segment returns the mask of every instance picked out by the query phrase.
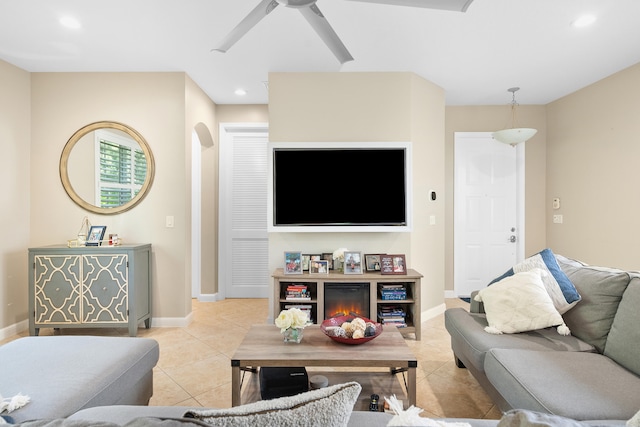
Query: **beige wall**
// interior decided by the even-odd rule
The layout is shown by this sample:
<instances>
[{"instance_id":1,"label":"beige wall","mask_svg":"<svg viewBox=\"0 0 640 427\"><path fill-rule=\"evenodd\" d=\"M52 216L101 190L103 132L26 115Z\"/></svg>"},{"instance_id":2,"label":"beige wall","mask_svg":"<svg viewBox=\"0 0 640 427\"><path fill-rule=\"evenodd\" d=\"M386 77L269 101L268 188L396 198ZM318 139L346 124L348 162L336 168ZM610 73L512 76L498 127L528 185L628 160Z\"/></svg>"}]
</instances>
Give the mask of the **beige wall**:
<instances>
[{"instance_id":1,"label":"beige wall","mask_svg":"<svg viewBox=\"0 0 640 427\"><path fill-rule=\"evenodd\" d=\"M188 155L193 123L203 120L213 126L214 120L213 113L201 112L207 105L186 109L186 102L202 96L189 84L185 73L32 73L31 200L30 245L34 246L64 243L76 235L82 219L86 214L93 225L107 225L107 232L117 232L125 242L152 243L152 305L154 318L182 320L190 313L190 286L189 217L190 213ZM109 120L122 122L134 128L146 139L154 155L156 170L155 178L148 196L132 210L116 215L89 214L73 203L63 190L58 174L58 159L66 141L77 129L91 122ZM175 217L175 228L165 228L165 218L168 214Z\"/></svg>"},{"instance_id":2,"label":"beige wall","mask_svg":"<svg viewBox=\"0 0 640 427\"><path fill-rule=\"evenodd\" d=\"M218 227L219 169L218 165L219 153L219 123L268 123L268 109L266 105L215 105L215 124L204 127L202 123L197 127L201 143L201 271L201 292L203 300L215 300L219 291L218 274ZM192 82L193 86L198 92L202 91ZM206 138L201 135L203 132L207 134Z\"/></svg>"},{"instance_id":3,"label":"beige wall","mask_svg":"<svg viewBox=\"0 0 640 427\"><path fill-rule=\"evenodd\" d=\"M185 218L187 225L187 241L191 242L192 210L193 203L192 196L192 175L191 171L192 153L192 134L196 132L200 146L200 212L196 213L201 222L200 237L194 241L200 241L199 252L201 258L200 267L200 289L196 296L216 294L218 288L217 275L218 244L216 231L218 214L217 206L218 170L218 146L215 142L217 133L216 124L216 106L211 100L193 80L186 75L185 94L186 104L185 137L186 145L185 168L187 175L185 191L187 198L188 213ZM186 248L185 265L185 313L191 313L192 281L191 266L193 255L190 242Z\"/></svg>"},{"instance_id":4,"label":"beige wall","mask_svg":"<svg viewBox=\"0 0 640 427\"><path fill-rule=\"evenodd\" d=\"M638 243L640 239L640 222L637 217L640 210L640 192L638 188L638 160L640 156L640 119L640 63L547 105L548 136L547 159L547 244L561 254L593 264L628 269L640 270ZM550 200L555 197L561 198L561 209L552 211ZM564 224L552 224L551 219L553 214L563 214Z\"/></svg>"},{"instance_id":5,"label":"beige wall","mask_svg":"<svg viewBox=\"0 0 640 427\"><path fill-rule=\"evenodd\" d=\"M0 338L14 334L27 327L27 247L29 243L30 187L30 142L31 138L30 115L31 94L29 73L0 60L0 144L2 148L0 159L0 180L3 184L3 190L0 194L0 204L2 211L0 225L0 315Z\"/></svg>"},{"instance_id":6,"label":"beige wall","mask_svg":"<svg viewBox=\"0 0 640 427\"><path fill-rule=\"evenodd\" d=\"M538 252L546 247L546 224L545 219L546 187L546 106L523 106L518 107L518 121L521 126L532 127L538 129L537 134L525 144L525 256ZM454 181L454 132L489 132L504 128L510 124L510 108L506 106L451 106L446 108L445 144L446 192L447 196L445 217L446 227L445 251L446 269L445 290L454 291L453 277L453 219L454 205L453 201Z\"/></svg>"},{"instance_id":7,"label":"beige wall","mask_svg":"<svg viewBox=\"0 0 640 427\"><path fill-rule=\"evenodd\" d=\"M202 143L203 235L203 293L217 293L217 244L208 243L216 240L218 123L234 122L269 122L271 141L412 141L414 156L414 233L335 233L329 234L277 233L270 236L270 268L280 267L283 250L294 248L310 252L325 252L344 246L353 250L406 253L411 266L425 275L422 311L430 310L442 303L443 290L453 290L453 133L457 131L492 131L508 123L508 106L445 107L443 90L409 73L275 73L270 76L270 106L217 106L183 73L28 73L0 60L0 138L4 151L0 159L3 181L12 183L0 196L7 220L2 223L0 294L0 337L27 325L27 247L65 242L76 235L85 212L70 201L59 182L58 165L61 150L73 131L96 120L119 120L140 131L152 148L156 162L156 178L148 197L135 209L115 216L88 215L93 224L103 224L130 242L153 243L153 308L155 317L182 320L190 314L190 154L191 130L197 129ZM640 146L637 142L640 69L639 64L546 106L519 106L519 121L540 131L526 145L526 254L550 247L557 252L595 264L640 270L634 244L640 227L634 216L640 202L633 180ZM174 215L176 226L172 230L164 227L165 215ZM551 198L561 197L561 209L556 212L551 209ZM440 196L435 203L427 201L426 192L432 189ZM553 213L564 214L564 224L551 223ZM426 225L431 214L436 217L436 226Z\"/></svg>"},{"instance_id":8,"label":"beige wall","mask_svg":"<svg viewBox=\"0 0 640 427\"><path fill-rule=\"evenodd\" d=\"M268 123L269 119L269 109L267 105L255 105L251 104L243 105L224 105L218 104L216 114L217 112L218 125L222 123ZM220 132L216 131L218 137Z\"/></svg>"},{"instance_id":9,"label":"beige wall","mask_svg":"<svg viewBox=\"0 0 640 427\"><path fill-rule=\"evenodd\" d=\"M270 140L279 142L410 141L413 149L414 233L269 233L269 266L271 270L282 266L283 251L297 249L309 253L331 252L341 247L368 253L406 253L408 265L424 274L422 312L442 306L444 268L441 250L443 246L444 224L442 218L444 198L430 204L426 202L425 188L444 189L444 93L442 89L410 73L271 73L269 77L269 114ZM440 217L435 226L427 226L429 213Z\"/></svg>"}]
</instances>

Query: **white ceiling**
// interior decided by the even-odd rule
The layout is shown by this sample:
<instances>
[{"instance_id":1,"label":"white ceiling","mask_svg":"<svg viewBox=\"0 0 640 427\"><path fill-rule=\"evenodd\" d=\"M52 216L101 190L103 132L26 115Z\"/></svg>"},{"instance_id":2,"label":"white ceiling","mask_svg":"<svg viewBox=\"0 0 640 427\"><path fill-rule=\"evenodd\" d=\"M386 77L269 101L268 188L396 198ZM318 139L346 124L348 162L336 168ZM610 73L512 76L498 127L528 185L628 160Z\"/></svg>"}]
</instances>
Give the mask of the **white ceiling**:
<instances>
[{"instance_id":1,"label":"white ceiling","mask_svg":"<svg viewBox=\"0 0 640 427\"><path fill-rule=\"evenodd\" d=\"M546 104L640 61L640 0L473 0L466 13L340 0L317 0L318 6L355 59L341 66L300 13L292 8L278 7L226 53L210 51L242 18L258 4L258 0L0 0L0 58L30 72L115 71L184 71L218 104L268 104L268 92L265 86L269 72L339 72L410 71L444 88L447 105L507 105L512 99L508 87L521 86L515 98L521 104ZM598 18L592 26L578 30L569 24L583 13L594 13ZM80 20L81 28L74 31L63 27L57 22L66 14ZM233 91L241 86L249 93L239 98Z\"/></svg>"}]
</instances>

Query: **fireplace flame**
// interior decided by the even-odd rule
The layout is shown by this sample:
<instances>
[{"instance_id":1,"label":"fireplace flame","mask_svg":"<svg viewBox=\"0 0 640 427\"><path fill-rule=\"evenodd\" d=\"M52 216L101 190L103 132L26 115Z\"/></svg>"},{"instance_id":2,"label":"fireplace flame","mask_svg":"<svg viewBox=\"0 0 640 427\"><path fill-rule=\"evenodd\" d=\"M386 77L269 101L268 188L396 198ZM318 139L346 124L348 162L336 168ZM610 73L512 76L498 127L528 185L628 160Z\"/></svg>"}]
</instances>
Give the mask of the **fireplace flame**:
<instances>
[{"instance_id":1,"label":"fireplace flame","mask_svg":"<svg viewBox=\"0 0 640 427\"><path fill-rule=\"evenodd\" d=\"M350 304L338 303L340 304L335 304L327 308L326 312L330 313L329 317L332 317L330 318L346 315L362 316L362 307L358 304Z\"/></svg>"}]
</instances>

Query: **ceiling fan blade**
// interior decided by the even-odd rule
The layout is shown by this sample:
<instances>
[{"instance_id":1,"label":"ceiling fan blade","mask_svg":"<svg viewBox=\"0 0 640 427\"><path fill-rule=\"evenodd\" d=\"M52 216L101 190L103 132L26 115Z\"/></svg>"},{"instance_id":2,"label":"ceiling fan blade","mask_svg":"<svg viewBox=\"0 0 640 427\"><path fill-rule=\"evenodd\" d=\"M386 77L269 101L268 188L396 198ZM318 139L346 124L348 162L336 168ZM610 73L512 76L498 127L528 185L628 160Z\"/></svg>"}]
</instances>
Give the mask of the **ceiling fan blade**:
<instances>
[{"instance_id":1,"label":"ceiling fan blade","mask_svg":"<svg viewBox=\"0 0 640 427\"><path fill-rule=\"evenodd\" d=\"M465 12L473 0L349 0L352 1L357 1L393 5L416 7L454 11Z\"/></svg>"},{"instance_id":2,"label":"ceiling fan blade","mask_svg":"<svg viewBox=\"0 0 640 427\"><path fill-rule=\"evenodd\" d=\"M308 7L304 7L299 9L301 13L328 47L335 55L341 64L354 59L314 2Z\"/></svg>"},{"instance_id":3,"label":"ceiling fan blade","mask_svg":"<svg viewBox=\"0 0 640 427\"><path fill-rule=\"evenodd\" d=\"M276 0L262 0L258 6L253 9L220 43L217 47L213 48L212 51L225 52L247 33L252 28L261 20L274 10L279 4Z\"/></svg>"}]
</instances>

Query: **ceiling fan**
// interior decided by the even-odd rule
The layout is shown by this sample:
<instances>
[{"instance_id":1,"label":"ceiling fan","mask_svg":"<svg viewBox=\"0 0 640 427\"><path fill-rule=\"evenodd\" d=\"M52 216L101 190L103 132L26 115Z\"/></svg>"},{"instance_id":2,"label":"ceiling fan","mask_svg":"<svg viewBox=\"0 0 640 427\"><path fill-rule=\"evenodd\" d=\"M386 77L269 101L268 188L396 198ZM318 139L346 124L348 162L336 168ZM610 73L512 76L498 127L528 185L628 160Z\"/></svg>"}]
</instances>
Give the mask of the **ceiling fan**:
<instances>
[{"instance_id":1,"label":"ceiling fan","mask_svg":"<svg viewBox=\"0 0 640 427\"><path fill-rule=\"evenodd\" d=\"M281 4L285 6L298 9L303 16L341 63L353 60L351 55L322 13L316 4L316 0L263 0L212 50L221 52L225 52L246 34L249 30ZM350 0L364 2L447 10L465 12L473 0Z\"/></svg>"}]
</instances>

